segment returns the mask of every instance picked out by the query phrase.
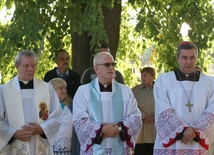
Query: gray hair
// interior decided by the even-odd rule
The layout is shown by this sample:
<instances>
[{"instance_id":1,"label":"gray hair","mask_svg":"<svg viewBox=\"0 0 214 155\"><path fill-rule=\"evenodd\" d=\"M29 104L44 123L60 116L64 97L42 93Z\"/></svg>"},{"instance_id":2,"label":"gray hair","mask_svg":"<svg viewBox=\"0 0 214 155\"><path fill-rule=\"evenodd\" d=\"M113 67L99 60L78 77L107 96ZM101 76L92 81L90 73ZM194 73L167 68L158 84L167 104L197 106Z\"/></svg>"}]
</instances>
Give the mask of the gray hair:
<instances>
[{"instance_id":1,"label":"gray hair","mask_svg":"<svg viewBox=\"0 0 214 155\"><path fill-rule=\"evenodd\" d=\"M21 58L24 56L30 57L34 57L36 61L36 66L38 63L38 57L37 56L33 51L29 50L23 50L16 56L15 61L15 65L20 65L21 61Z\"/></svg>"},{"instance_id":2,"label":"gray hair","mask_svg":"<svg viewBox=\"0 0 214 155\"><path fill-rule=\"evenodd\" d=\"M51 86L55 89L58 87L62 86L66 88L67 86L67 85L64 79L60 78L54 78L49 81L50 85L53 85Z\"/></svg>"},{"instance_id":3,"label":"gray hair","mask_svg":"<svg viewBox=\"0 0 214 155\"><path fill-rule=\"evenodd\" d=\"M112 55L108 52L100 52L96 54L93 59L93 66L96 66L97 65L99 61L99 57L102 55L110 55L112 58L114 62L114 59Z\"/></svg>"},{"instance_id":4,"label":"gray hair","mask_svg":"<svg viewBox=\"0 0 214 155\"><path fill-rule=\"evenodd\" d=\"M63 86L65 89L67 86L67 84L65 80L61 78L53 78L53 79L49 81L50 85L55 89L58 87ZM67 105L71 104L72 100L68 95L67 95L66 99L64 100L64 104Z\"/></svg>"}]
</instances>

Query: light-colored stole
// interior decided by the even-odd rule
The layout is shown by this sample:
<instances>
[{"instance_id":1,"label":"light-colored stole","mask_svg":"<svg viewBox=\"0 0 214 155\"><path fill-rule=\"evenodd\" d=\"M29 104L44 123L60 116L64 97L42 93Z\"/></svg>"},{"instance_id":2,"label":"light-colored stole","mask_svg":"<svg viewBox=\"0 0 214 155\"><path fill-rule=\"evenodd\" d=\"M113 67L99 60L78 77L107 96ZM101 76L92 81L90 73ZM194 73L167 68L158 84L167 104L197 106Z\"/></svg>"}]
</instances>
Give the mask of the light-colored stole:
<instances>
[{"instance_id":1,"label":"light-colored stole","mask_svg":"<svg viewBox=\"0 0 214 155\"><path fill-rule=\"evenodd\" d=\"M21 90L19 84L18 78L16 76L15 78L4 85L5 106L7 112L9 125L14 128L18 130L19 128L20 130L23 125L25 125L25 121L23 107L23 103L21 94ZM39 117L39 112L41 109L41 103L46 105L47 110L50 111L49 109L50 105L50 98L48 85L41 81L34 78L34 92L35 102L37 109L37 123L40 123L39 124L44 121ZM11 145L12 153L11 155L23 154L30 155L30 146L29 142L25 142L15 139L12 143ZM48 154L48 149L44 142L41 138L40 135L36 135L36 147L35 145L36 151L36 155L43 154Z\"/></svg>"},{"instance_id":2,"label":"light-colored stole","mask_svg":"<svg viewBox=\"0 0 214 155\"><path fill-rule=\"evenodd\" d=\"M95 120L97 122L102 123L103 121L103 112L102 101L100 91L96 89L96 85L98 85L98 81L96 77L89 85L90 91L90 108L89 108L91 116L91 119ZM112 121L115 122L120 122L122 119L123 121L124 114L123 101L123 97L121 88L118 83L114 80L114 82L112 82L112 87L113 91L112 100ZM112 143L112 154L119 155L124 154L124 142L122 142L119 135L115 137L114 136ZM93 144L93 152L95 155L106 154L107 149L106 146L106 139L103 139L101 145Z\"/></svg>"}]
</instances>

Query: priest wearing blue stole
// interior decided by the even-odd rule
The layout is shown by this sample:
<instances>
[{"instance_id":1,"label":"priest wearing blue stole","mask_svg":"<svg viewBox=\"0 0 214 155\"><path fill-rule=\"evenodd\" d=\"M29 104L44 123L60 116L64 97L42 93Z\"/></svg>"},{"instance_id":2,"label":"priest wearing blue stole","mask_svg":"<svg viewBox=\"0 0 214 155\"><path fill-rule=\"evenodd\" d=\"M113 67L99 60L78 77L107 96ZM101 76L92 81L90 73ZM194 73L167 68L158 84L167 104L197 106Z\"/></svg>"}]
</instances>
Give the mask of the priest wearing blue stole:
<instances>
[{"instance_id":1,"label":"priest wearing blue stole","mask_svg":"<svg viewBox=\"0 0 214 155\"><path fill-rule=\"evenodd\" d=\"M106 52L101 52L96 54L93 60L94 69L98 77L96 78L88 84L83 85L79 87L75 95L73 102L73 121L75 129L76 130L81 147L81 155L131 155L131 152L135 145L136 140L142 125L141 114L137 106L137 103L132 92L129 87L119 83L115 79L115 68L116 64L113 57L110 53Z\"/></svg>"},{"instance_id":2,"label":"priest wearing blue stole","mask_svg":"<svg viewBox=\"0 0 214 155\"><path fill-rule=\"evenodd\" d=\"M61 124L59 117L62 113L62 110L59 103L58 97L55 91L52 86L45 82L34 77L35 72L38 61L37 55L33 52L29 50L24 50L19 53L16 57L15 62L15 66L18 71L18 75L5 84L0 86L0 155L41 155L39 154L48 155L53 155L53 145L55 141L56 136Z\"/></svg>"}]
</instances>

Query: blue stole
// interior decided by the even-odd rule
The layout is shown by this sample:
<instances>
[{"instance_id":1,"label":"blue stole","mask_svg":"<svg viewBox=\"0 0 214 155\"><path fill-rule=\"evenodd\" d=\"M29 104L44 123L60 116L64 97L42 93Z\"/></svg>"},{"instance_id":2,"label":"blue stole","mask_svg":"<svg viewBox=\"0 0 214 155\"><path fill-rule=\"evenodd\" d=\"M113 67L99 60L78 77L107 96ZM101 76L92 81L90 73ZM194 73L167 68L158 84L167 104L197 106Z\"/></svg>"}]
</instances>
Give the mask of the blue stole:
<instances>
[{"instance_id":1,"label":"blue stole","mask_svg":"<svg viewBox=\"0 0 214 155\"><path fill-rule=\"evenodd\" d=\"M100 91L99 92L96 88L96 83L98 86L98 81L96 77L89 85L90 93L90 104L89 111L91 115L91 119L99 123L101 123L103 122L103 118L102 101ZM112 82L112 90L114 93L112 96L112 118L113 122L119 122L123 119L124 111L123 105L123 101L122 90L118 83L114 80ZM120 155L124 154L124 142L121 140L119 135L115 136L117 137L112 138L112 154L115 155ZM107 154L106 141L106 139L103 139L100 145L96 144L93 144L93 154L96 155L103 155ZM115 90L113 89L114 87L115 89Z\"/></svg>"}]
</instances>

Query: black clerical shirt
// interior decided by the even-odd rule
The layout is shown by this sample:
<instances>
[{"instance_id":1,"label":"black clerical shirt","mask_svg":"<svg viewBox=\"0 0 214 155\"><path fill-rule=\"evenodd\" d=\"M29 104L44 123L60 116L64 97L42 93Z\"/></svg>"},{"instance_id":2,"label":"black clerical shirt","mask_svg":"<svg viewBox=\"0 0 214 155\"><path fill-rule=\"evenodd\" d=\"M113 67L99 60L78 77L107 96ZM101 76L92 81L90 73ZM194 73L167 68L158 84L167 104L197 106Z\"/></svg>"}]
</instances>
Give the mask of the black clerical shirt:
<instances>
[{"instance_id":1,"label":"black clerical shirt","mask_svg":"<svg viewBox=\"0 0 214 155\"><path fill-rule=\"evenodd\" d=\"M199 71L195 71L192 73L188 75L190 76L186 76L182 71L181 73L180 69L175 69L177 70L174 70L175 75L177 80L180 81L186 81L184 80L193 81L199 81L200 76L200 72Z\"/></svg>"},{"instance_id":2,"label":"black clerical shirt","mask_svg":"<svg viewBox=\"0 0 214 155\"><path fill-rule=\"evenodd\" d=\"M20 87L22 89L33 89L33 80L30 81L26 84L23 83L25 82L19 81Z\"/></svg>"},{"instance_id":3,"label":"black clerical shirt","mask_svg":"<svg viewBox=\"0 0 214 155\"><path fill-rule=\"evenodd\" d=\"M100 90L102 92L112 92L112 83L108 85L106 86L108 87L106 87L99 82Z\"/></svg>"}]
</instances>

